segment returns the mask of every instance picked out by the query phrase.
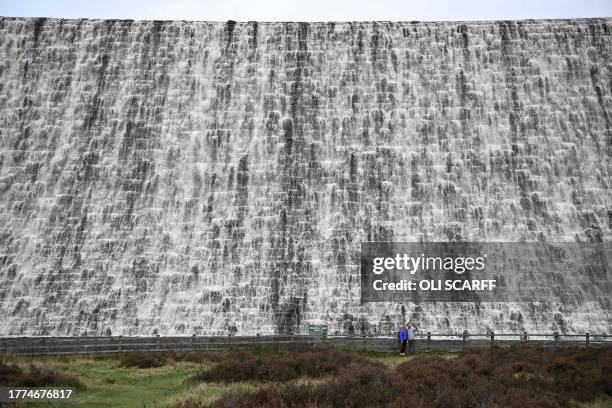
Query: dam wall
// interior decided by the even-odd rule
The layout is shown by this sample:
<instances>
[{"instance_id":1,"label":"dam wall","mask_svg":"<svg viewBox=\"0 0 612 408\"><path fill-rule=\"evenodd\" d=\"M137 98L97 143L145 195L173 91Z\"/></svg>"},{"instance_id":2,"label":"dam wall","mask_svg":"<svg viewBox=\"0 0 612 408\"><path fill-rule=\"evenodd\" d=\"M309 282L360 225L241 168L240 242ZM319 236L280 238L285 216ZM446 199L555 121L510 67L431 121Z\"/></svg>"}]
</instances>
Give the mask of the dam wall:
<instances>
[{"instance_id":1,"label":"dam wall","mask_svg":"<svg viewBox=\"0 0 612 408\"><path fill-rule=\"evenodd\" d=\"M400 321L411 320L430 332L510 332L611 333L611 291L588 277L576 282L554 271L523 284L533 292L533 302L394 302L360 303L359 253L363 241L551 242L610 245L612 241L612 23L610 19L436 23L414 22L291 23L83 20L0 18L0 336L122 335L127 336L304 335L312 322L328 324L330 335L390 333ZM553 297L537 297L541 285L558 287ZM610 282L610 268L598 274L599 281Z\"/></svg>"}]
</instances>

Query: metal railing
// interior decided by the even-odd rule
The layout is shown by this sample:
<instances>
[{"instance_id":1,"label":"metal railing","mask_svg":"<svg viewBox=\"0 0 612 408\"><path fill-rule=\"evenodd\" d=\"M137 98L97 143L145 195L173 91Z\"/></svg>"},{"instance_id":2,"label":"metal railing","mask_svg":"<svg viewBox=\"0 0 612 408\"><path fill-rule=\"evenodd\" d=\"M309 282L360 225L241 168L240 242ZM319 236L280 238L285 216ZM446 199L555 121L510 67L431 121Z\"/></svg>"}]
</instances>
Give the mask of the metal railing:
<instances>
[{"instance_id":1,"label":"metal railing","mask_svg":"<svg viewBox=\"0 0 612 408\"><path fill-rule=\"evenodd\" d=\"M283 336L218 336L214 337L200 336L144 336L126 337L122 336L78 337L10 337L0 338L0 353L7 353L23 355L84 354L129 352L136 351L196 351L235 347L263 346L284 347L325 344L341 347L385 350L396 347L397 336L388 334L380 336L356 336L330 335L323 339L318 339L305 335ZM517 344L551 346L567 345L576 346L612 346L612 335L600 334L520 333L469 333L465 331L461 333L423 333L417 336L420 344L426 346L458 349L468 346L483 346Z\"/></svg>"},{"instance_id":2,"label":"metal railing","mask_svg":"<svg viewBox=\"0 0 612 408\"><path fill-rule=\"evenodd\" d=\"M418 337L425 338L426 342L430 342L437 338L448 338L461 339L462 342L466 343L471 340L487 340L492 344L501 341L509 341L518 342L526 344L530 342L552 342L556 344L570 342L575 343L580 342L587 346L593 343L604 343L609 342L612 346L612 335L602 334L592 334L588 332L581 334L562 334L557 332L551 333L529 333L525 331L521 333L497 333L493 332L485 333L477 333L475 334L465 331L460 334L434 334L429 332Z\"/></svg>"}]
</instances>

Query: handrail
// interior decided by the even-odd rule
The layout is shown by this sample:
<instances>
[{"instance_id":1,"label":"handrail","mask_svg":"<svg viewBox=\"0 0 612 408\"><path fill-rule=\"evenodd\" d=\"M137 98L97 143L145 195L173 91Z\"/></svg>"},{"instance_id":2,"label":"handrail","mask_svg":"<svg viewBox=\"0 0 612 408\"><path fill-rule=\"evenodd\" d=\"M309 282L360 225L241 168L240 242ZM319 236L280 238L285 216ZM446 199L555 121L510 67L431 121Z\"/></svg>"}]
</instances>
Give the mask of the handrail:
<instances>
[{"instance_id":1,"label":"handrail","mask_svg":"<svg viewBox=\"0 0 612 408\"><path fill-rule=\"evenodd\" d=\"M262 336L151 336L125 337L121 336L71 337L0 337L0 353L8 353L20 355L44 355L108 353L139 351L189 351L208 350L234 346L297 345L330 344L342 347L365 348L388 350L396 343L398 337L394 334L361 336L331 335L324 338L314 338L306 335ZM522 333L478 333L474 334L466 332L460 333L419 333L419 341L428 345L459 349L468 346L482 346L498 344L536 344L546 346L570 345L601 346L608 347L612 346L612 335L604 334L596 334Z\"/></svg>"},{"instance_id":2,"label":"handrail","mask_svg":"<svg viewBox=\"0 0 612 408\"><path fill-rule=\"evenodd\" d=\"M21 339L35 340L52 339L56 341L92 340L111 339L135 340L144 339L179 339L190 340L194 338L201 339L219 340L236 339L281 339L286 338L291 339L308 338L312 336L301 334L297 335L252 335L242 336L238 335L226 336L213 336L187 335L165 336L154 335L148 336L138 335L140 336L62 336L58 337L52 336L0 336L0 340ZM494 332L494 336L521 336L526 333L530 336L543 337L553 337L557 335L561 337L584 337L588 334L592 337L597 337L612 338L612 334L604 334L590 333L578 334L548 333L534 333L530 332L508 333L500 333ZM387 334L347 335L328 335L328 337L341 338L363 338L361 337L373 338L396 337L396 333L385 333ZM426 333L416 332L417 337L424 337L429 334L433 337L462 337L463 333ZM492 332L484 333L473 333L467 332L469 337L479 337L490 336Z\"/></svg>"},{"instance_id":3,"label":"handrail","mask_svg":"<svg viewBox=\"0 0 612 408\"><path fill-rule=\"evenodd\" d=\"M186 336L157 336L80 336L64 337L42 336L10 336L0 337L0 341L5 341L26 340L32 342L38 341L43 342L50 340L56 343L64 342L71 343L75 341L86 342L96 342L94 343L120 341L138 343L138 342L151 340L157 342L189 342L195 339L213 342L221 342L245 340L272 341L293 340L308 339L312 337L308 335L272 335L250 336L200 336L196 335ZM573 334L551 333L532 333L528 332L514 333L471 333L466 331L462 333L445 333L417 332L416 337L459 337L457 338L467 337L471 338L478 337L487 337L491 336L500 337L522 337L526 335L530 337L568 337L583 338L586 336L593 338L612 338L612 334L599 334L595 333ZM326 336L329 338L347 339L362 338L393 338L398 337L396 333L384 334L365 334L345 335L333 334Z\"/></svg>"}]
</instances>

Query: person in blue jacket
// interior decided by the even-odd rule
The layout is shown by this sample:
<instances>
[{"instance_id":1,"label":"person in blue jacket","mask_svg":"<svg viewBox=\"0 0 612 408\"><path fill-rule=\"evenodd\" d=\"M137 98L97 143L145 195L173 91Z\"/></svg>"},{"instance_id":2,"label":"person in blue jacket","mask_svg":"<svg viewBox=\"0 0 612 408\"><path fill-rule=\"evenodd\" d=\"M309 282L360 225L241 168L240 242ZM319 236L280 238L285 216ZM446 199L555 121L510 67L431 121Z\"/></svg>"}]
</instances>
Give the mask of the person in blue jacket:
<instances>
[{"instance_id":1,"label":"person in blue jacket","mask_svg":"<svg viewBox=\"0 0 612 408\"><path fill-rule=\"evenodd\" d=\"M408 332L405 324L400 325L399 334L399 339L401 343L401 348L400 355L403 356L405 355L406 346L408 339Z\"/></svg>"}]
</instances>

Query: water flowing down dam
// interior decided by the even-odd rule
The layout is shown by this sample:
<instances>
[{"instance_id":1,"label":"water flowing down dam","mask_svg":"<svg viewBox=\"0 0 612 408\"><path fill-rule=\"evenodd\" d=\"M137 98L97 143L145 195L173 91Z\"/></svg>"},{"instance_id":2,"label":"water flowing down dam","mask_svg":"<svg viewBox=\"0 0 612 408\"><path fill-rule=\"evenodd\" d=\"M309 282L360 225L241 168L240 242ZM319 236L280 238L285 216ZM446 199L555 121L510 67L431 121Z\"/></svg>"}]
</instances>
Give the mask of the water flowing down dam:
<instances>
[{"instance_id":1,"label":"water flowing down dam","mask_svg":"<svg viewBox=\"0 0 612 408\"><path fill-rule=\"evenodd\" d=\"M361 302L359 247L366 241L595 243L610 248L612 240L612 19L453 23L435 22L285 23L92 20L0 18L0 335L209 335L306 334L312 321L329 325L329 334L387 334L408 318L430 332L509 332L612 333L611 268L578 277L554 269L522 281L522 300L514 302ZM541 296L543 286L553 288L553 295Z\"/></svg>"}]
</instances>

